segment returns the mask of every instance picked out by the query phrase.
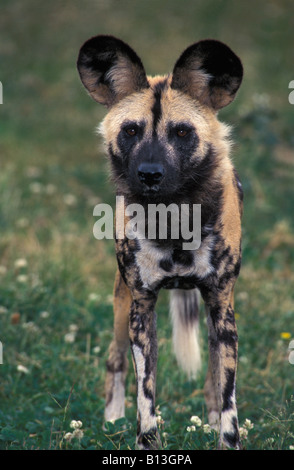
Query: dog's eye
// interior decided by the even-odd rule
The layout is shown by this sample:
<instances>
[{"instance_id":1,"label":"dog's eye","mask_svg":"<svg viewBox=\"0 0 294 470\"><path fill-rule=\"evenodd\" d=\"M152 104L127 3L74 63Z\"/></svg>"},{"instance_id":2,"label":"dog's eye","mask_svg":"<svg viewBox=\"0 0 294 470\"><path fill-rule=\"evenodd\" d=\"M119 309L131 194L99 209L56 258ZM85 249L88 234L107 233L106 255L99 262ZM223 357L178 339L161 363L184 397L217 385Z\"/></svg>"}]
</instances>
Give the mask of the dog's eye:
<instances>
[{"instance_id":1,"label":"dog's eye","mask_svg":"<svg viewBox=\"0 0 294 470\"><path fill-rule=\"evenodd\" d=\"M180 137L185 137L188 133L188 131L184 129L178 129L177 132L177 136Z\"/></svg>"},{"instance_id":2,"label":"dog's eye","mask_svg":"<svg viewBox=\"0 0 294 470\"><path fill-rule=\"evenodd\" d=\"M132 137L133 135L134 137L137 133L137 130L135 128L131 127L129 128L127 128L126 131L127 134Z\"/></svg>"}]
</instances>

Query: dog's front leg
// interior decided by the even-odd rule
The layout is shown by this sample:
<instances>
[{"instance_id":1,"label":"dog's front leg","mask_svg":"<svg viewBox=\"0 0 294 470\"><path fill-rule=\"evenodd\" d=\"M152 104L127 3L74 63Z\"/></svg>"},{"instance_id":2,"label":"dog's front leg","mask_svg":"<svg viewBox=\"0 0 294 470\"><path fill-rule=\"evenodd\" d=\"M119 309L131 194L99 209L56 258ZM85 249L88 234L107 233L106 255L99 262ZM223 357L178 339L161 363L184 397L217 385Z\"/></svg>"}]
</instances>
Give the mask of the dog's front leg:
<instances>
[{"instance_id":1,"label":"dog's front leg","mask_svg":"<svg viewBox=\"0 0 294 470\"><path fill-rule=\"evenodd\" d=\"M211 302L208 308L209 351L210 353L210 365L215 396L218 404L220 419L220 437L219 448L223 446L240 449L240 443L235 391L236 380L238 339L232 303L228 300L229 296L223 293Z\"/></svg>"},{"instance_id":2,"label":"dog's front leg","mask_svg":"<svg viewBox=\"0 0 294 470\"><path fill-rule=\"evenodd\" d=\"M153 294L141 294L134 295L133 301L131 306L129 322L129 332L132 355L133 359L137 385L137 444L140 449L157 449L160 445L160 441L157 429L155 409L155 397L156 377L157 355L156 316L154 309L156 298Z\"/></svg>"}]
</instances>

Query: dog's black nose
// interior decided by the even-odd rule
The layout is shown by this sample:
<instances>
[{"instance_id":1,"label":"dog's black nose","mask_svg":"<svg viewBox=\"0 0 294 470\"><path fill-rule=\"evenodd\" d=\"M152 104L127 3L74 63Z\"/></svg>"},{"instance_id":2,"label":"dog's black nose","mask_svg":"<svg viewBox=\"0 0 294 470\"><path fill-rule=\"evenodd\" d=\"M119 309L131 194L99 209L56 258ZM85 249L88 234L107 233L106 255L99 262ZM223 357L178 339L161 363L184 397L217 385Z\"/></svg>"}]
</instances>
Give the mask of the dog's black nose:
<instances>
[{"instance_id":1,"label":"dog's black nose","mask_svg":"<svg viewBox=\"0 0 294 470\"><path fill-rule=\"evenodd\" d=\"M141 163L138 168L138 176L140 181L150 187L157 185L160 183L164 175L164 170L163 166L159 163Z\"/></svg>"}]
</instances>

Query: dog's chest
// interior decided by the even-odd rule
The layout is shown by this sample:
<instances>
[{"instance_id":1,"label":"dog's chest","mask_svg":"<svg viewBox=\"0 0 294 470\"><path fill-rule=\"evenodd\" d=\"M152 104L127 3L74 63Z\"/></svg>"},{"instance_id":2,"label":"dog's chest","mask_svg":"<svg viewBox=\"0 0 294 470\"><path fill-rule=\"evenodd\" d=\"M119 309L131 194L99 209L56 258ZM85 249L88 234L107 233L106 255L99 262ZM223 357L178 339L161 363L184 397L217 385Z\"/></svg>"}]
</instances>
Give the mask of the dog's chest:
<instances>
[{"instance_id":1,"label":"dog's chest","mask_svg":"<svg viewBox=\"0 0 294 470\"><path fill-rule=\"evenodd\" d=\"M211 251L213 247L213 235L208 235L197 250L181 250L170 247L159 247L153 242L146 239L142 240L138 240L139 248L136 254L136 262L144 288L154 289L159 287L168 288L174 288L189 289L197 287L197 282L206 278L214 269L211 263Z\"/></svg>"}]
</instances>

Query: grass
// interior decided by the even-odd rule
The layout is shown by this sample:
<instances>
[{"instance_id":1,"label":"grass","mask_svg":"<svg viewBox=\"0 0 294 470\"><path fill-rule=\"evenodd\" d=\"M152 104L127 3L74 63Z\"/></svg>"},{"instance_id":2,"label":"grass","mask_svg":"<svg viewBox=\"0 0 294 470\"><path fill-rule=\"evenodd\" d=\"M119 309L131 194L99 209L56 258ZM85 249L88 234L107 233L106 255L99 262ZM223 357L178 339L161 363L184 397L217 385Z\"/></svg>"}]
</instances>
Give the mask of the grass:
<instances>
[{"instance_id":1,"label":"grass","mask_svg":"<svg viewBox=\"0 0 294 470\"><path fill-rule=\"evenodd\" d=\"M163 73L171 69L177 57L187 45L201 38L214 37L230 44L244 60L245 77L238 99L219 116L233 124L233 135L236 142L233 158L243 183L245 195L245 209L243 227L243 265L236 293L236 307L239 338L238 397L240 424L249 418L254 425L243 442L246 449L287 449L294 444L293 366L289 362L289 343L294 334L293 282L294 276L293 178L294 174L293 130L294 108L288 101L288 83L293 80L292 59L293 30L289 20L293 15L293 2L260 1L251 8L238 2L208 0L178 2L173 0L83 2L71 1L42 3L32 0L22 2L3 0L0 18L0 53L4 103L0 107L0 227L0 339L3 345L3 362L1 370L0 448L8 449L133 449L136 425L135 386L132 367L127 380L127 418L102 430L106 352L112 335L112 286L116 263L112 241L96 241L92 234L94 222L92 211L98 201L114 203L114 192L108 181L106 160L93 129L104 115L104 110L89 99L80 84L74 65L79 47L90 36L99 33L113 34L131 43L142 58L148 73ZM206 434L202 426L189 433L191 415L198 415L205 424L207 420L203 394L205 367L196 382L188 382L183 373L174 367L166 301L168 296L162 292L158 303L158 325L159 347L157 401L163 422L159 427L165 449L216 449L215 433ZM82 420L83 437L65 440L72 420ZM204 367L207 361L206 321L202 314L201 332Z\"/></svg>"}]
</instances>

